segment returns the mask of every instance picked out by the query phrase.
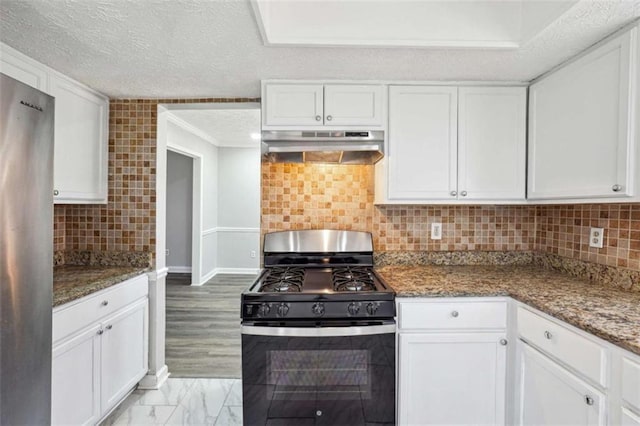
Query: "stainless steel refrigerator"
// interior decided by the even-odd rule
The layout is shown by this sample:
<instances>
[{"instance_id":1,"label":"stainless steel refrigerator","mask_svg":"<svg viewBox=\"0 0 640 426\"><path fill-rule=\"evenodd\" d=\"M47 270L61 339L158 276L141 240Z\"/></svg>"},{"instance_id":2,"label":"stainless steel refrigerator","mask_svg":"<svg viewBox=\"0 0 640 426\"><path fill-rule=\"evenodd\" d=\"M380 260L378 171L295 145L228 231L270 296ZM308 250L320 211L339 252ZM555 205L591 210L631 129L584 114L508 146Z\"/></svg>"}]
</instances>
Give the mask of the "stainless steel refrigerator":
<instances>
[{"instance_id":1,"label":"stainless steel refrigerator","mask_svg":"<svg viewBox=\"0 0 640 426\"><path fill-rule=\"evenodd\" d=\"M54 101L52 97L0 73L0 425L44 425L50 423L51 413L52 292L53 250L53 177Z\"/></svg>"}]
</instances>

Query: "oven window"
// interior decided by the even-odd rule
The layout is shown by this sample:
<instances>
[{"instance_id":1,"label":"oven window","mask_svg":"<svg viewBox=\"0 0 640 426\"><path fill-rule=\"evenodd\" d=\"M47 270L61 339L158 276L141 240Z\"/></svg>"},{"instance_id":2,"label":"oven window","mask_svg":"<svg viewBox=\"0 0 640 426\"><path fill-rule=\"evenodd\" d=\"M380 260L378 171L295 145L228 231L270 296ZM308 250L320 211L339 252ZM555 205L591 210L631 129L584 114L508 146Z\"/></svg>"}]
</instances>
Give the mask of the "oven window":
<instances>
[{"instance_id":1,"label":"oven window","mask_svg":"<svg viewBox=\"0 0 640 426\"><path fill-rule=\"evenodd\" d=\"M242 335L243 397L244 425L314 425L353 426L373 424L380 425L395 425L395 333L338 337L298 337Z\"/></svg>"},{"instance_id":2,"label":"oven window","mask_svg":"<svg viewBox=\"0 0 640 426\"><path fill-rule=\"evenodd\" d=\"M287 350L267 352L268 385L275 386L273 399L289 399L304 395L318 399L361 399L361 394L370 392L369 365L369 350L301 350L295 351Z\"/></svg>"}]
</instances>

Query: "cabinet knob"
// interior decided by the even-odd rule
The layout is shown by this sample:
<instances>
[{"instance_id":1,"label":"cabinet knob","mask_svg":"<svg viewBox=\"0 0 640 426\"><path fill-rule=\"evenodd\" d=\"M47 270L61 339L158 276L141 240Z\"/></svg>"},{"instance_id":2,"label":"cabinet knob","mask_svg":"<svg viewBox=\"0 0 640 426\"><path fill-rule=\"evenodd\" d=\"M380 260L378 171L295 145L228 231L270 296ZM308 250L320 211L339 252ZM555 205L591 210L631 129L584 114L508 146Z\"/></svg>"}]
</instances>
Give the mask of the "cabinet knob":
<instances>
[{"instance_id":1,"label":"cabinet knob","mask_svg":"<svg viewBox=\"0 0 640 426\"><path fill-rule=\"evenodd\" d=\"M505 338L501 339L500 339L499 343L501 344L499 345L506 346L508 343L507 339L503 339Z\"/></svg>"},{"instance_id":2,"label":"cabinet knob","mask_svg":"<svg viewBox=\"0 0 640 426\"><path fill-rule=\"evenodd\" d=\"M107 301L109 300L105 300L101 302L102 307L103 306L107 306L109 302Z\"/></svg>"},{"instance_id":3,"label":"cabinet knob","mask_svg":"<svg viewBox=\"0 0 640 426\"><path fill-rule=\"evenodd\" d=\"M107 330L111 330L113 327L113 325L111 324L107 325L106 328Z\"/></svg>"},{"instance_id":4,"label":"cabinet knob","mask_svg":"<svg viewBox=\"0 0 640 426\"><path fill-rule=\"evenodd\" d=\"M463 197L466 196L467 196L467 191L462 191L461 194Z\"/></svg>"},{"instance_id":5,"label":"cabinet knob","mask_svg":"<svg viewBox=\"0 0 640 426\"><path fill-rule=\"evenodd\" d=\"M452 311L451 314L452 318L453 316L454 318L459 316L459 315L458 311Z\"/></svg>"},{"instance_id":6,"label":"cabinet knob","mask_svg":"<svg viewBox=\"0 0 640 426\"><path fill-rule=\"evenodd\" d=\"M549 339L549 341L552 337L552 333L548 332L550 331L545 331L544 334L545 338Z\"/></svg>"},{"instance_id":7,"label":"cabinet knob","mask_svg":"<svg viewBox=\"0 0 640 426\"><path fill-rule=\"evenodd\" d=\"M54 189L53 194L54 196L58 196L59 195L59 191L56 189Z\"/></svg>"},{"instance_id":8,"label":"cabinet knob","mask_svg":"<svg viewBox=\"0 0 640 426\"><path fill-rule=\"evenodd\" d=\"M97 332L98 335L102 335L104 332L104 330L103 329L99 329Z\"/></svg>"},{"instance_id":9,"label":"cabinet knob","mask_svg":"<svg viewBox=\"0 0 640 426\"><path fill-rule=\"evenodd\" d=\"M594 405L595 401L594 401L593 397L589 396L590 395L585 395L585 403L590 406Z\"/></svg>"},{"instance_id":10,"label":"cabinet knob","mask_svg":"<svg viewBox=\"0 0 640 426\"><path fill-rule=\"evenodd\" d=\"M322 117L319 115L318 115L315 117L316 121L321 121Z\"/></svg>"},{"instance_id":11,"label":"cabinet knob","mask_svg":"<svg viewBox=\"0 0 640 426\"><path fill-rule=\"evenodd\" d=\"M331 121L332 120L332 116L330 115L329 114L326 118L327 121Z\"/></svg>"},{"instance_id":12,"label":"cabinet knob","mask_svg":"<svg viewBox=\"0 0 640 426\"><path fill-rule=\"evenodd\" d=\"M451 191L450 194L452 196L457 196L457 192L455 191Z\"/></svg>"},{"instance_id":13,"label":"cabinet knob","mask_svg":"<svg viewBox=\"0 0 640 426\"><path fill-rule=\"evenodd\" d=\"M618 192L622 190L622 186L617 184L616 184L612 186L612 190L615 192Z\"/></svg>"}]
</instances>

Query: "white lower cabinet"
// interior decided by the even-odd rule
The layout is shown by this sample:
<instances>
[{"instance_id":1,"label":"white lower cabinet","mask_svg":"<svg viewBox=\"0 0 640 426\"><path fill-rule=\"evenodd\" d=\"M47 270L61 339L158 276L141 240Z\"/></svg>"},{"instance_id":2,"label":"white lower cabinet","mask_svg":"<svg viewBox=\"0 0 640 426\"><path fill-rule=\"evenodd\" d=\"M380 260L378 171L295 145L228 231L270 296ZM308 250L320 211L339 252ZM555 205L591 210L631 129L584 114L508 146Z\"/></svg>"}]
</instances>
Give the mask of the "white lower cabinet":
<instances>
[{"instance_id":1,"label":"white lower cabinet","mask_svg":"<svg viewBox=\"0 0 640 426\"><path fill-rule=\"evenodd\" d=\"M496 425L505 424L505 400L508 344L506 330L507 312L506 301L471 301L459 299L420 299L398 300L399 322L398 345L398 424L405 425L479 424Z\"/></svg>"},{"instance_id":2,"label":"white lower cabinet","mask_svg":"<svg viewBox=\"0 0 640 426\"><path fill-rule=\"evenodd\" d=\"M400 386L399 393L399 425L481 424L493 425L504 424L505 409L506 363L507 348L499 342L506 338L504 333L447 333L423 334L401 333L399 337Z\"/></svg>"},{"instance_id":3,"label":"white lower cabinet","mask_svg":"<svg viewBox=\"0 0 640 426\"><path fill-rule=\"evenodd\" d=\"M52 425L59 425L66 424L81 425L95 424L100 418L100 405L98 389L100 374L100 335L101 325L97 324L76 334L62 343L55 346L53 350L52 371Z\"/></svg>"},{"instance_id":4,"label":"white lower cabinet","mask_svg":"<svg viewBox=\"0 0 640 426\"><path fill-rule=\"evenodd\" d=\"M146 276L140 276L108 289L55 309L53 316L54 338L52 368L52 425L88 425L95 424L120 402L146 373L148 369L148 282ZM76 329L72 330L68 325L75 319Z\"/></svg>"},{"instance_id":5,"label":"white lower cabinet","mask_svg":"<svg viewBox=\"0 0 640 426\"><path fill-rule=\"evenodd\" d=\"M574 375L546 356L537 351L523 342L521 346L520 367L521 373L519 395L520 411L518 425L574 425L606 425L605 408L606 399L603 394Z\"/></svg>"}]
</instances>

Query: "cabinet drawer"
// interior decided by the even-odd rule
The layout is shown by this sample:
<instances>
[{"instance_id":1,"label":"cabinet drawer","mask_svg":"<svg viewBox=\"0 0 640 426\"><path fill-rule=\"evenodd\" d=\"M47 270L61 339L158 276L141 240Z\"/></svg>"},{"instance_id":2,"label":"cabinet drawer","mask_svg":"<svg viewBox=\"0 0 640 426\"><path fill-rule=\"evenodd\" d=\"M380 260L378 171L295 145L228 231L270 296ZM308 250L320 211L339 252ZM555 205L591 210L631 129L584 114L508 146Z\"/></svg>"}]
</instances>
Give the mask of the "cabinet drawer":
<instances>
[{"instance_id":1,"label":"cabinet drawer","mask_svg":"<svg viewBox=\"0 0 640 426\"><path fill-rule=\"evenodd\" d=\"M450 300L443 301L402 301L398 303L399 321L399 328L404 329L476 329L480 328L495 329L501 329L506 328L507 316L507 301L478 301Z\"/></svg>"},{"instance_id":2,"label":"cabinet drawer","mask_svg":"<svg viewBox=\"0 0 640 426\"><path fill-rule=\"evenodd\" d=\"M606 373L607 349L571 330L538 315L522 307L518 307L517 315L518 333L522 338L550 355L563 362L568 366L592 381L606 387Z\"/></svg>"},{"instance_id":3,"label":"cabinet drawer","mask_svg":"<svg viewBox=\"0 0 640 426\"><path fill-rule=\"evenodd\" d=\"M628 358L623 358L622 363L622 396L625 402L638 411L640 411L640 364Z\"/></svg>"},{"instance_id":4,"label":"cabinet drawer","mask_svg":"<svg viewBox=\"0 0 640 426\"><path fill-rule=\"evenodd\" d=\"M94 294L54 309L53 316L53 343L89 325L139 299L145 297L148 293L148 280L146 275L141 275Z\"/></svg>"}]
</instances>

